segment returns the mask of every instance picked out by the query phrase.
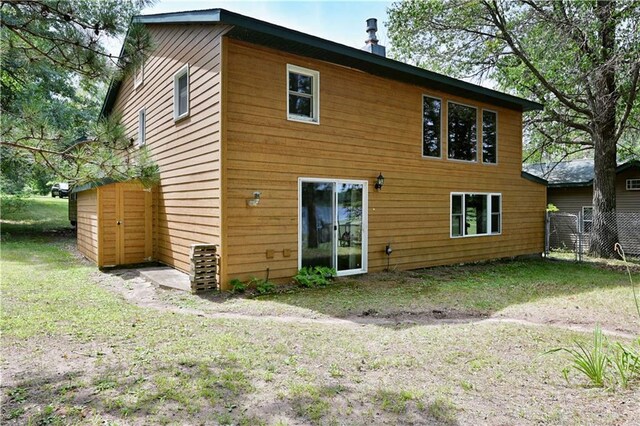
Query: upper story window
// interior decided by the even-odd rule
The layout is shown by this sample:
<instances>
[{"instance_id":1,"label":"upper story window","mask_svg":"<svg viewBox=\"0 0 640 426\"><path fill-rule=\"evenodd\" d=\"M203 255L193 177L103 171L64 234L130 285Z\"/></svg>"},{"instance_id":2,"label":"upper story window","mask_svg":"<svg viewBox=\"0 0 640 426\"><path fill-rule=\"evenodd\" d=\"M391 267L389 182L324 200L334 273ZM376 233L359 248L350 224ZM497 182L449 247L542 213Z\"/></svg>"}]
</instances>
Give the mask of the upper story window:
<instances>
[{"instance_id":1,"label":"upper story window","mask_svg":"<svg viewBox=\"0 0 640 426\"><path fill-rule=\"evenodd\" d=\"M461 237L482 235L501 234L501 194L451 193L451 237Z\"/></svg>"},{"instance_id":2,"label":"upper story window","mask_svg":"<svg viewBox=\"0 0 640 426\"><path fill-rule=\"evenodd\" d=\"M174 75L174 120L178 120L189 115L189 66L187 64Z\"/></svg>"},{"instance_id":3,"label":"upper story window","mask_svg":"<svg viewBox=\"0 0 640 426\"><path fill-rule=\"evenodd\" d=\"M640 179L627 179L626 182L626 190L639 190L640 192Z\"/></svg>"},{"instance_id":4,"label":"upper story window","mask_svg":"<svg viewBox=\"0 0 640 426\"><path fill-rule=\"evenodd\" d=\"M288 90L287 103L288 119L313 123L319 123L319 72L292 65L287 65L287 84Z\"/></svg>"},{"instance_id":5,"label":"upper story window","mask_svg":"<svg viewBox=\"0 0 640 426\"><path fill-rule=\"evenodd\" d=\"M423 156L441 158L441 136L442 110L442 101L439 99L426 96L423 96Z\"/></svg>"},{"instance_id":6,"label":"upper story window","mask_svg":"<svg viewBox=\"0 0 640 426\"><path fill-rule=\"evenodd\" d=\"M144 62L140 64L140 65L136 67L134 75L134 88L138 88L140 86L144 83Z\"/></svg>"},{"instance_id":7,"label":"upper story window","mask_svg":"<svg viewBox=\"0 0 640 426\"><path fill-rule=\"evenodd\" d=\"M490 164L497 164L497 113L489 110L482 110L482 157L483 163Z\"/></svg>"},{"instance_id":8,"label":"upper story window","mask_svg":"<svg viewBox=\"0 0 640 426\"><path fill-rule=\"evenodd\" d=\"M475 107L449 102L448 105L448 158L457 160L468 161L477 161L477 111Z\"/></svg>"},{"instance_id":9,"label":"upper story window","mask_svg":"<svg viewBox=\"0 0 640 426\"><path fill-rule=\"evenodd\" d=\"M144 108L139 111L138 118L138 135L137 146L141 146L145 145L146 141L146 111Z\"/></svg>"}]
</instances>

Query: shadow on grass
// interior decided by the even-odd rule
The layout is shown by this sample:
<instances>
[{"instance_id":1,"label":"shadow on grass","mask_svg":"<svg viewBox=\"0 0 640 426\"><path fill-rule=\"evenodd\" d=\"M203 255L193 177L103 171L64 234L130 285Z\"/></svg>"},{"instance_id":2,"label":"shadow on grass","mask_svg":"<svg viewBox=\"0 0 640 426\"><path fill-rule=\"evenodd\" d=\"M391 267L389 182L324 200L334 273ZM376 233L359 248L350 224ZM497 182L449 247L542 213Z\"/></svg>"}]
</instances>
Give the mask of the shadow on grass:
<instances>
[{"instance_id":1,"label":"shadow on grass","mask_svg":"<svg viewBox=\"0 0 640 426\"><path fill-rule=\"evenodd\" d=\"M263 379L250 376L252 372L240 363L228 359L213 363L184 359L178 358L172 363L111 367L102 368L98 371L74 370L62 374L51 371L32 371L27 378L1 388L3 400L1 411L3 424L73 424L94 421L109 423L116 421L137 424L239 424L252 425L271 424L280 419L286 419L298 424L320 424L349 421L344 415L345 409L357 421L367 417L363 413L368 412L373 422L383 420L387 424L414 424L419 423L457 425L455 407L427 397L398 391L380 391L370 394L360 394L347 383L340 384L291 383L279 392L265 392ZM360 407L354 411L347 406L360 399Z\"/></svg>"}]
</instances>

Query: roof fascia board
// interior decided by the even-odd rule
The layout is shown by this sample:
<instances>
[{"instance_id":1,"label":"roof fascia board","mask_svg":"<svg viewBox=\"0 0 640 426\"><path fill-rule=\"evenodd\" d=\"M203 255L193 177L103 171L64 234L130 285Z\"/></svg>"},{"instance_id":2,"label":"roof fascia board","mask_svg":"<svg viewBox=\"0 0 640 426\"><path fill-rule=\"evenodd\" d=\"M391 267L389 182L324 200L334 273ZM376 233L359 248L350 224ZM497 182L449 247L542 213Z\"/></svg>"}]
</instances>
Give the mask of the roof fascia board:
<instances>
[{"instance_id":1,"label":"roof fascia board","mask_svg":"<svg viewBox=\"0 0 640 426\"><path fill-rule=\"evenodd\" d=\"M550 186L546 180L525 171L521 171L521 177L525 179L529 180L535 183L546 185L546 186Z\"/></svg>"},{"instance_id":2,"label":"roof fascia board","mask_svg":"<svg viewBox=\"0 0 640 426\"><path fill-rule=\"evenodd\" d=\"M592 180L588 182L581 182L559 183L549 183L548 186L550 188L571 188L588 187L592 187L593 185L593 180Z\"/></svg>"},{"instance_id":3,"label":"roof fascia board","mask_svg":"<svg viewBox=\"0 0 640 426\"><path fill-rule=\"evenodd\" d=\"M294 30L242 15L222 9L208 9L203 10L134 16L131 23L152 24L187 24L222 23L242 28L246 30L265 34L292 42L331 52L335 54L350 57L365 64L369 63L384 68L390 69L420 79L427 80L455 89L489 99L485 101L490 103L492 99L516 107L520 107L524 112L544 109L542 104L490 89L387 58ZM103 117L111 112L119 86L119 81L115 84L112 82L106 96L100 116Z\"/></svg>"},{"instance_id":4,"label":"roof fascia board","mask_svg":"<svg viewBox=\"0 0 640 426\"><path fill-rule=\"evenodd\" d=\"M263 33L311 46L315 48L328 50L341 55L349 56L362 61L389 68L421 78L426 78L448 86L479 94L488 97L497 98L508 103L522 106L523 111L542 110L544 105L535 102L473 84L388 58L372 54L365 51L307 34L224 10L220 10L220 16L221 22L242 27L246 29Z\"/></svg>"}]
</instances>

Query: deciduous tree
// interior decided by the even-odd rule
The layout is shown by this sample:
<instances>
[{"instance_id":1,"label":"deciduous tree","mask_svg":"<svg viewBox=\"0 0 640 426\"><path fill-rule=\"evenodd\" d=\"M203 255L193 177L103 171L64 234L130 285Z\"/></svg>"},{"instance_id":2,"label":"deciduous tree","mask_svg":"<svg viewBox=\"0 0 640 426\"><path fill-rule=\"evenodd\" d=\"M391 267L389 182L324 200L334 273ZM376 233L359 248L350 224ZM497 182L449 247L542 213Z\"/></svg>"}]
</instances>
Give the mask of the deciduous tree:
<instances>
[{"instance_id":1,"label":"deciduous tree","mask_svg":"<svg viewBox=\"0 0 640 426\"><path fill-rule=\"evenodd\" d=\"M534 142L543 148L570 147L569 152L592 150L595 163L593 237L590 249L594 255L611 256L618 238L614 215L616 207L615 172L619 144L624 147L624 156L632 156L637 146L634 142L640 126L640 105L638 99L640 64L640 1L570 0L410 0L395 4L390 8L389 29L396 56L403 60L454 76L480 79L489 78L500 88L543 103L545 107L543 112L527 117L528 130Z\"/></svg>"}]
</instances>

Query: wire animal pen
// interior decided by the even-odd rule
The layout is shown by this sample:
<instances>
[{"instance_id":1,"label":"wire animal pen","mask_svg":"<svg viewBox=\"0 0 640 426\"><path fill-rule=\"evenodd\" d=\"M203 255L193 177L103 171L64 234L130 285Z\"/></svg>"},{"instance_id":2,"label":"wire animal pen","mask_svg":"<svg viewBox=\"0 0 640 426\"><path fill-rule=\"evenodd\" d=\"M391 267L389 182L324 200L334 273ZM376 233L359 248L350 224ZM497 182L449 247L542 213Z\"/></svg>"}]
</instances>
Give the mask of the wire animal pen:
<instances>
[{"instance_id":1,"label":"wire animal pen","mask_svg":"<svg viewBox=\"0 0 640 426\"><path fill-rule=\"evenodd\" d=\"M592 236L591 229L592 222L591 211L575 214L556 212L548 212L546 216L545 241L545 257L557 253L573 254L576 260L581 261L584 256L588 256ZM640 260L640 212L618 212L609 216L605 219L612 231L617 228L619 242L625 251L627 257Z\"/></svg>"}]
</instances>

